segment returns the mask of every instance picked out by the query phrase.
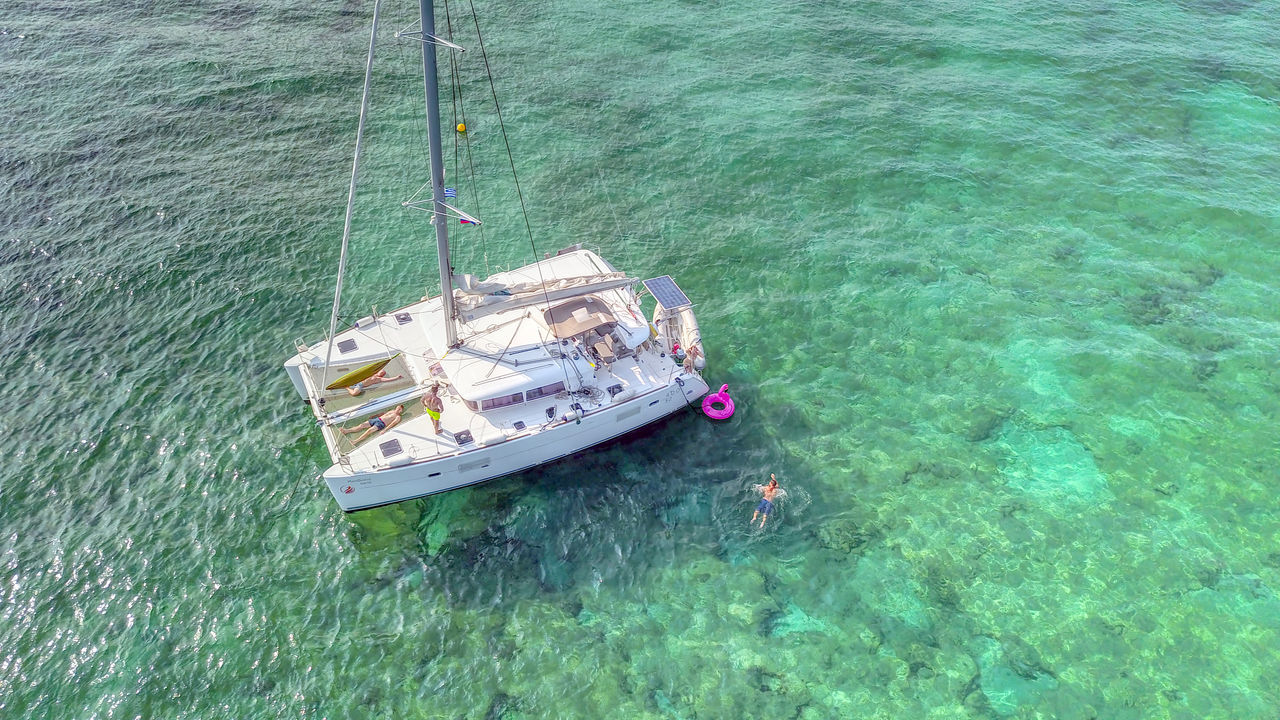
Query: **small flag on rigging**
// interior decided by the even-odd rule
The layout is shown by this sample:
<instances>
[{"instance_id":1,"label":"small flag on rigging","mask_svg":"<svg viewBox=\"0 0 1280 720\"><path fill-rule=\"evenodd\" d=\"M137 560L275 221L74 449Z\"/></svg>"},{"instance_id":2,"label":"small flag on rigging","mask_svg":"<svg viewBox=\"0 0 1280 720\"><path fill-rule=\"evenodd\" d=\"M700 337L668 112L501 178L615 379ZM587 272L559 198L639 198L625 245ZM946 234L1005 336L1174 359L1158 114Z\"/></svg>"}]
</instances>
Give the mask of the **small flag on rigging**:
<instances>
[{"instance_id":1,"label":"small flag on rigging","mask_svg":"<svg viewBox=\"0 0 1280 720\"><path fill-rule=\"evenodd\" d=\"M478 224L473 221L465 218L460 218L459 222L461 223L459 224Z\"/></svg>"},{"instance_id":2,"label":"small flag on rigging","mask_svg":"<svg viewBox=\"0 0 1280 720\"><path fill-rule=\"evenodd\" d=\"M457 198L457 192L455 188L445 187L444 190L444 198Z\"/></svg>"}]
</instances>

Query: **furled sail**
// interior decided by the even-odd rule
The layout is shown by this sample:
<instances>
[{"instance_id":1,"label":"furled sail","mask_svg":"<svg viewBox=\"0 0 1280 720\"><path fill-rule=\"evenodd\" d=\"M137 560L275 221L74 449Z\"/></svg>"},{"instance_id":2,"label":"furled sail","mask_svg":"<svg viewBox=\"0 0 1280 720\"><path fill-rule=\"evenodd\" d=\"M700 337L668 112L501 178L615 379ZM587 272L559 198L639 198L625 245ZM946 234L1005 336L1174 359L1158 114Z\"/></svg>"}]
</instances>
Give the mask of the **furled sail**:
<instances>
[{"instance_id":1,"label":"furled sail","mask_svg":"<svg viewBox=\"0 0 1280 720\"><path fill-rule=\"evenodd\" d=\"M614 272L583 276L548 279L544 282L518 282L514 283L482 282L469 275L455 276L455 303L462 317L469 322L491 314L543 302L553 302L592 293L627 287L638 281L624 273Z\"/></svg>"}]
</instances>

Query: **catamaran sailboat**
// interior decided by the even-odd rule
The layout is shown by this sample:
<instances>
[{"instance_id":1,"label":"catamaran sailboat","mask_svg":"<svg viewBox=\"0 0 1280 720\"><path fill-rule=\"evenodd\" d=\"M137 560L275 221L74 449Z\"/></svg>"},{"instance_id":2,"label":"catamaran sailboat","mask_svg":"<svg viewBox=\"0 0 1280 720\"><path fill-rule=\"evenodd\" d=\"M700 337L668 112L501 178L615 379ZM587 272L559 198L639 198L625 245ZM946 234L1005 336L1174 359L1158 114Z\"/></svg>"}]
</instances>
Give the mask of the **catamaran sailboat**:
<instances>
[{"instance_id":1,"label":"catamaran sailboat","mask_svg":"<svg viewBox=\"0 0 1280 720\"><path fill-rule=\"evenodd\" d=\"M322 477L343 511L355 511L456 489L556 460L694 406L709 389L701 374L706 360L692 302L667 274L638 282L592 251L575 245L519 268L480 280L449 267L448 220L453 217L474 224L480 220L444 202L457 196L444 187L436 47L459 53L463 49L436 35L432 0L420 0L421 31L397 34L422 41L432 194L424 208L435 226L441 293L390 312L368 315L343 331L336 328L367 100L378 13L376 4L337 289L327 338L311 344L301 342L284 366L299 395L307 401L333 461ZM643 315L641 300L651 294L655 306L650 320Z\"/></svg>"}]
</instances>

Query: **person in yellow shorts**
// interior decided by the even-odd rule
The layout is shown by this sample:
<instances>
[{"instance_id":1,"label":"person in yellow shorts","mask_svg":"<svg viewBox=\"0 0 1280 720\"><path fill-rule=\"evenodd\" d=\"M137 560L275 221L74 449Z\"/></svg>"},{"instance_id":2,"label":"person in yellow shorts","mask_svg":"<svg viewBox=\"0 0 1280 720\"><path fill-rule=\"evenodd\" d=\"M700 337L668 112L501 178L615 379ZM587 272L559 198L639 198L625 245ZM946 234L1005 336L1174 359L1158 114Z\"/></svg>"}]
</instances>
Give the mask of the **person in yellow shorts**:
<instances>
[{"instance_id":1,"label":"person in yellow shorts","mask_svg":"<svg viewBox=\"0 0 1280 720\"><path fill-rule=\"evenodd\" d=\"M443 403L438 394L439 390L439 384L435 382L422 397L422 402L427 414L431 418L433 425L433 430L437 435L440 431L440 420L443 409Z\"/></svg>"}]
</instances>

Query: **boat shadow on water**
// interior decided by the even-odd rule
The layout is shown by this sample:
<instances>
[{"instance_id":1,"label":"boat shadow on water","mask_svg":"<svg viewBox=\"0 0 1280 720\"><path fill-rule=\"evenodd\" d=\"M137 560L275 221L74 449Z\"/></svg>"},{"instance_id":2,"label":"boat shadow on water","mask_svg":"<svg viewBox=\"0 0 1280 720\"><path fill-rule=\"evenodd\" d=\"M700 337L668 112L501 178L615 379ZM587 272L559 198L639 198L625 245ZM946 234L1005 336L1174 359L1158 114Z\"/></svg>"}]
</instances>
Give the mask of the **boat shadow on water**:
<instances>
[{"instance_id":1,"label":"boat shadow on water","mask_svg":"<svg viewBox=\"0 0 1280 720\"><path fill-rule=\"evenodd\" d=\"M687 412L539 468L463 490L349 515L356 550L383 565L392 545L403 551L397 568L378 574L374 584L386 585L411 577L428 579L426 585L440 589L454 602L499 602L506 598L596 589L605 583L621 590L644 587L649 570L685 562L690 552L710 554L732 565L781 537L781 548L812 545L815 532L810 511L813 500L804 482L805 462L786 454L756 431L707 420L700 412ZM783 469L788 491L766 531L749 528L747 522L760 494L755 488L771 469Z\"/></svg>"}]
</instances>

